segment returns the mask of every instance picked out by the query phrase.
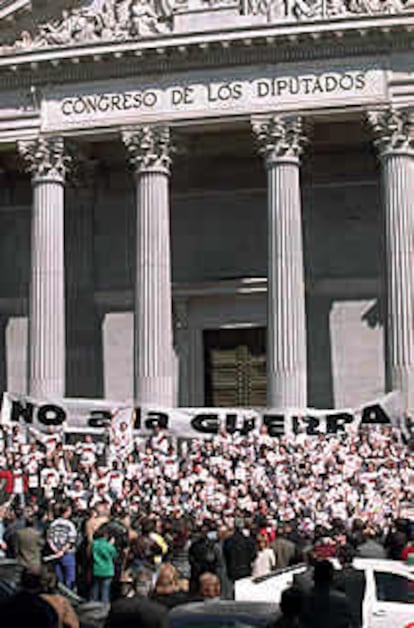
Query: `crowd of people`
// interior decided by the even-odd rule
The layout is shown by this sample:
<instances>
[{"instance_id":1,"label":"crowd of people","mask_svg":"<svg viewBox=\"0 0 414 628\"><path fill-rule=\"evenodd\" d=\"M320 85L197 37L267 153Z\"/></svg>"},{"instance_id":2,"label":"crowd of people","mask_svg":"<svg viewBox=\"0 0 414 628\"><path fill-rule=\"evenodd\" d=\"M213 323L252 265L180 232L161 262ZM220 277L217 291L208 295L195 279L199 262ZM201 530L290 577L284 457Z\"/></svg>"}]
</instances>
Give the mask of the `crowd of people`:
<instances>
[{"instance_id":1,"label":"crowd of people","mask_svg":"<svg viewBox=\"0 0 414 628\"><path fill-rule=\"evenodd\" d=\"M223 434L210 439L174 440L159 428L148 438L137 436L121 456L86 433L72 443L55 427L42 434L31 428L1 426L0 433L0 555L17 559L24 568L40 572L46 562L61 583L85 597L106 604L133 591L145 593L167 608L188 600L219 597L232 599L235 581L244 576L260 576L316 556L321 560L339 555L344 547L361 556L405 560L414 559L413 529L404 512L414 499L414 458L410 446L395 427L370 427L359 433L271 438L265 429L247 436ZM320 578L328 578L326 567Z\"/></svg>"}]
</instances>

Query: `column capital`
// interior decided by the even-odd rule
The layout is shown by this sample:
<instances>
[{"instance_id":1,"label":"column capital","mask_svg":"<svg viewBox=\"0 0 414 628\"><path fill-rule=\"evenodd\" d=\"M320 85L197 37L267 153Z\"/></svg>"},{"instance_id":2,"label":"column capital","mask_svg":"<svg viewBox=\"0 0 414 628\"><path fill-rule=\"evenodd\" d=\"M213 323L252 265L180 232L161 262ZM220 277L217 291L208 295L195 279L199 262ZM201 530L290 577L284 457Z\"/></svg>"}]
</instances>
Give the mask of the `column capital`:
<instances>
[{"instance_id":1,"label":"column capital","mask_svg":"<svg viewBox=\"0 0 414 628\"><path fill-rule=\"evenodd\" d=\"M18 151L24 162L26 169L32 176L33 181L48 179L58 182L64 183L69 168L72 160L69 154L65 151L65 147L63 138L59 136L57 137L41 137L31 140L22 140L17 143Z\"/></svg>"},{"instance_id":2,"label":"column capital","mask_svg":"<svg viewBox=\"0 0 414 628\"><path fill-rule=\"evenodd\" d=\"M169 127L164 125L144 125L124 128L121 133L122 140L128 152L130 163L136 175L140 175L144 172L160 172L168 175L170 172L172 147Z\"/></svg>"},{"instance_id":3,"label":"column capital","mask_svg":"<svg viewBox=\"0 0 414 628\"><path fill-rule=\"evenodd\" d=\"M411 112L403 109L396 109L391 107L386 109L368 111L367 116L368 126L370 127L374 140L374 144L378 151L380 158L394 153L414 155L414 138Z\"/></svg>"},{"instance_id":4,"label":"column capital","mask_svg":"<svg viewBox=\"0 0 414 628\"><path fill-rule=\"evenodd\" d=\"M301 116L289 116L271 115L269 116L253 116L251 119L252 128L255 136L259 154L263 156L267 165L271 165L273 162L286 160L291 161L298 161L302 153L307 140L303 130L303 121Z\"/></svg>"}]
</instances>

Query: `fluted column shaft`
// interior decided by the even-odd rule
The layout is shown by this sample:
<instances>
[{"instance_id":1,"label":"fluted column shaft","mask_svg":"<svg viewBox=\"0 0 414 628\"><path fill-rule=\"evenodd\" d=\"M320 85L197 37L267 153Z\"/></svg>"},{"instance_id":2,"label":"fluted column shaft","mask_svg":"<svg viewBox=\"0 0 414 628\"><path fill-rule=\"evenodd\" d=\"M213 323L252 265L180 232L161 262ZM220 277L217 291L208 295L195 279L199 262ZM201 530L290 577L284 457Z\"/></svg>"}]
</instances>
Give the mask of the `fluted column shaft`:
<instances>
[{"instance_id":1,"label":"fluted column shaft","mask_svg":"<svg viewBox=\"0 0 414 628\"><path fill-rule=\"evenodd\" d=\"M136 245L137 250L136 261L135 315L134 324L134 383L135 401L140 404L175 405L174 392L171 273L170 264L169 174L170 162L169 131L167 127L139 127L123 131L123 140L128 150L135 173L137 214Z\"/></svg>"},{"instance_id":2,"label":"fluted column shaft","mask_svg":"<svg viewBox=\"0 0 414 628\"><path fill-rule=\"evenodd\" d=\"M281 408L292 406L306 407L307 397L306 325L305 312L305 299L300 181L300 157L303 141L301 122L299 118L282 118L276 116L263 120L253 121L253 126L267 169L268 197L268 290L267 313L267 364L268 406Z\"/></svg>"},{"instance_id":3,"label":"fluted column shaft","mask_svg":"<svg viewBox=\"0 0 414 628\"><path fill-rule=\"evenodd\" d=\"M379 151L382 171L382 184L384 211L385 246L386 318L386 356L387 388L401 390L407 410L414 410L414 205L414 143L410 136L409 120L404 112L391 110L371 114L370 119L376 138L375 142Z\"/></svg>"},{"instance_id":4,"label":"fluted column shaft","mask_svg":"<svg viewBox=\"0 0 414 628\"><path fill-rule=\"evenodd\" d=\"M19 150L32 176L33 200L31 231L31 278L29 308L29 394L38 398L64 397L65 393L65 300L64 245L64 183L68 160L64 153L63 138L39 139L32 141L19 143Z\"/></svg>"}]
</instances>

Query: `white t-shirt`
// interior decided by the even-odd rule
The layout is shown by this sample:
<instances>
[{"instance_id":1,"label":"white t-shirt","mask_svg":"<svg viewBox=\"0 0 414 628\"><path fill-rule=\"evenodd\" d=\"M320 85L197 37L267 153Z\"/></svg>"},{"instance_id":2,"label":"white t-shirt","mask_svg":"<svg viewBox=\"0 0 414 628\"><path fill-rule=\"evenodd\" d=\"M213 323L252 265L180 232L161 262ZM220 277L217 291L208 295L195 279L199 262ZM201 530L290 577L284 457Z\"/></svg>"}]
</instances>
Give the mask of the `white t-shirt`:
<instances>
[{"instance_id":1,"label":"white t-shirt","mask_svg":"<svg viewBox=\"0 0 414 628\"><path fill-rule=\"evenodd\" d=\"M271 572L275 566L276 562L274 553L271 548L265 548L258 551L258 552L253 565L252 576L257 577L265 575Z\"/></svg>"}]
</instances>

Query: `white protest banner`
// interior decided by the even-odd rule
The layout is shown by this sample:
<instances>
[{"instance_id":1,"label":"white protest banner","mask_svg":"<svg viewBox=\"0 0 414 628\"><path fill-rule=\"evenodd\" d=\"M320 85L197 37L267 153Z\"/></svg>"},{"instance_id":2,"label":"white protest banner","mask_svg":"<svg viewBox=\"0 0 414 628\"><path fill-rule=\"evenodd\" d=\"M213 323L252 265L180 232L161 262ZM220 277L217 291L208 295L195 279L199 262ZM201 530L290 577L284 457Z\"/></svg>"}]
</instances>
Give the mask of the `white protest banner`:
<instances>
[{"instance_id":1,"label":"white protest banner","mask_svg":"<svg viewBox=\"0 0 414 628\"><path fill-rule=\"evenodd\" d=\"M266 426L269 435L274 436L305 434L309 436L357 431L361 425L393 425L402 429L404 424L401 400L399 393L391 393L355 409L325 410L291 408L287 409L245 408L165 408L154 406L137 407L116 401L82 399L36 400L26 396L4 393L3 398L0 422L7 425L19 424L28 425L44 430L51 426L60 426L65 430L78 429L105 428L109 430L112 443L118 439L121 448L123 443L131 443L133 432L143 435L150 435L157 427L165 430L169 435L181 438L208 438L222 433L247 435Z\"/></svg>"}]
</instances>

